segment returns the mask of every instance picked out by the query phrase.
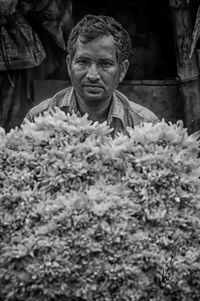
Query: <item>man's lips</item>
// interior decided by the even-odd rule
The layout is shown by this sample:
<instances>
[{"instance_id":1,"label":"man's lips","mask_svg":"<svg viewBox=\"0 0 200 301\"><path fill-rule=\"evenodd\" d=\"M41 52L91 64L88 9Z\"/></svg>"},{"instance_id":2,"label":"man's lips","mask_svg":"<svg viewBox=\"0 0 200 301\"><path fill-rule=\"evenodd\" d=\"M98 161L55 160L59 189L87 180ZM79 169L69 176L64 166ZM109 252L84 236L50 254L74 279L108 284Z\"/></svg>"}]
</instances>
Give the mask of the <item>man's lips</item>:
<instances>
[{"instance_id":1,"label":"man's lips","mask_svg":"<svg viewBox=\"0 0 200 301\"><path fill-rule=\"evenodd\" d=\"M84 84L83 86L87 88L104 88L100 85L90 84Z\"/></svg>"}]
</instances>

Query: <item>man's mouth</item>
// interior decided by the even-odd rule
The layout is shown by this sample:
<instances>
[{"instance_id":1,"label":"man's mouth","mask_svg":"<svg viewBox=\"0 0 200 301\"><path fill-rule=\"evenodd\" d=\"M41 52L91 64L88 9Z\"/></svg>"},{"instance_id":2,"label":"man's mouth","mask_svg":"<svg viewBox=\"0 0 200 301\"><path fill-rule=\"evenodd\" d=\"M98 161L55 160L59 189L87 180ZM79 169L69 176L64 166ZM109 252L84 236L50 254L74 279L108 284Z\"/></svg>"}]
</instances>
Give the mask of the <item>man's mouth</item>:
<instances>
[{"instance_id":1,"label":"man's mouth","mask_svg":"<svg viewBox=\"0 0 200 301\"><path fill-rule=\"evenodd\" d=\"M102 88L102 86L100 85L89 84L85 84L84 87L91 88Z\"/></svg>"},{"instance_id":2,"label":"man's mouth","mask_svg":"<svg viewBox=\"0 0 200 301\"><path fill-rule=\"evenodd\" d=\"M84 88L87 93L97 94L102 92L103 88L102 86L93 84L86 84L88 85L84 85Z\"/></svg>"}]
</instances>

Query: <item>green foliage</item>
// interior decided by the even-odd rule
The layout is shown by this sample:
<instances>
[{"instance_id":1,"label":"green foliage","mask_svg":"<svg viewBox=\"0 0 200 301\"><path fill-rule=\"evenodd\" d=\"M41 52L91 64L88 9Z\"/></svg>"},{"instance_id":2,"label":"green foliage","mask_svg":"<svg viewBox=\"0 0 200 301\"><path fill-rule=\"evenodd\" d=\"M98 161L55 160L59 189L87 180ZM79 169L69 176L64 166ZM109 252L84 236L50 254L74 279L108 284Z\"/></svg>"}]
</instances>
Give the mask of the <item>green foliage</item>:
<instances>
[{"instance_id":1,"label":"green foliage","mask_svg":"<svg viewBox=\"0 0 200 301\"><path fill-rule=\"evenodd\" d=\"M74 301L121 301L200 300L200 204L199 189L200 161L198 154L199 143L196 134L189 136L181 124L168 124L163 121L155 125L148 124L128 130L129 136L120 135L113 140L110 135L110 129L104 124L92 123L84 116L80 118L67 115L58 110L54 113L37 118L35 123L26 122L21 129L15 129L7 134L1 129L0 134L0 301L18 300L35 301L69 300Z\"/></svg>"}]
</instances>

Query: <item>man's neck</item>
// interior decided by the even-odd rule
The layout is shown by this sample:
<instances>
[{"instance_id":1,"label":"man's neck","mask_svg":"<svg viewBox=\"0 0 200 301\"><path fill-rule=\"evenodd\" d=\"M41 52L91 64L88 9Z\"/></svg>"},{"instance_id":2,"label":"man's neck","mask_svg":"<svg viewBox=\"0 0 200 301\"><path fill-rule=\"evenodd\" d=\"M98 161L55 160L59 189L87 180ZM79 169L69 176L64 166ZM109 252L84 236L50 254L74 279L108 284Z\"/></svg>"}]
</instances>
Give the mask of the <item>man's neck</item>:
<instances>
[{"instance_id":1,"label":"man's neck","mask_svg":"<svg viewBox=\"0 0 200 301\"><path fill-rule=\"evenodd\" d=\"M89 102L81 98L79 97L81 96L76 95L77 105L78 111L83 115L86 113L88 113L89 117L90 120L95 121L103 122L107 120L108 115L112 98L113 97L109 97L109 98L102 101L93 102L91 101Z\"/></svg>"}]
</instances>

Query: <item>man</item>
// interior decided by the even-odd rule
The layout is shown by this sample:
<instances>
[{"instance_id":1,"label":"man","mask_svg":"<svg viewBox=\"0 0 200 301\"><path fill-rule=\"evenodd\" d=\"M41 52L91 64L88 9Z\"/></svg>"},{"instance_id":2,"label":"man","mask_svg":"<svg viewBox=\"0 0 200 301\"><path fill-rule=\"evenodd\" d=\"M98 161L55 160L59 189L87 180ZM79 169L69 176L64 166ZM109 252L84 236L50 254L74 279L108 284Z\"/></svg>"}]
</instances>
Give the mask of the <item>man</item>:
<instances>
[{"instance_id":1,"label":"man","mask_svg":"<svg viewBox=\"0 0 200 301\"><path fill-rule=\"evenodd\" d=\"M79 117L88 112L90 120L102 122L106 121L109 126L113 128L113 136L120 132L126 133L126 126L132 127L144 122L157 122L158 118L149 110L129 100L121 93L117 89L118 85L122 82L129 66L128 58L131 48L131 43L129 35L122 25L109 16L104 16L86 15L72 30L68 40L67 49L68 50L67 63L68 70L72 86L59 92L52 98L44 101L29 111L27 117L30 121L34 121L34 117L47 110L56 106L67 113L75 112Z\"/></svg>"}]
</instances>

